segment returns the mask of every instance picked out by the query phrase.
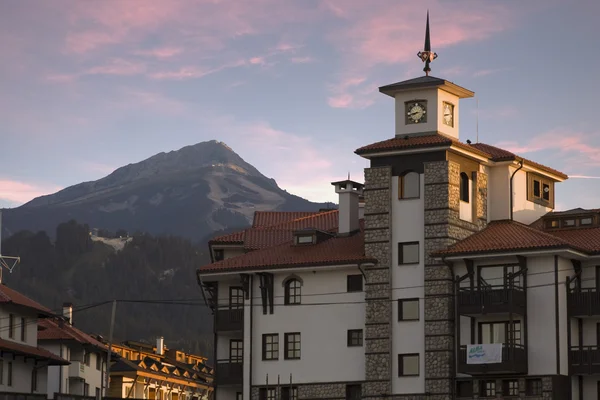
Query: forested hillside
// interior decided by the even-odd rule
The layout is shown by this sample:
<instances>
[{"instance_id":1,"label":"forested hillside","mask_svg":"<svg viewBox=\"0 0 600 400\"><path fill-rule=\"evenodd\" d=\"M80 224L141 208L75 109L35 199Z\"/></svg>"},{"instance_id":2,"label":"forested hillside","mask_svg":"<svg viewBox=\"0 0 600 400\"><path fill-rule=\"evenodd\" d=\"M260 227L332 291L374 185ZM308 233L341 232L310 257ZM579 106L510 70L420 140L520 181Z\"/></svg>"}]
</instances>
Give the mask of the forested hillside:
<instances>
[{"instance_id":1,"label":"forested hillside","mask_svg":"<svg viewBox=\"0 0 600 400\"><path fill-rule=\"evenodd\" d=\"M46 232L21 231L2 242L2 254L21 256L21 261L10 275L5 268L2 282L58 312L64 302L73 302L75 309L73 319L76 326L88 332L107 336L110 319L110 304L78 311L81 307L108 300L131 300L140 302L120 302L117 306L115 336L117 340L153 340L158 335L165 336L166 345L212 356L212 322L210 312L204 305L201 292L196 282L195 269L208 260L206 249L195 246L188 240L177 237L156 237L146 234L137 234L118 252L112 247L91 239L89 226L72 221L57 226L54 243Z\"/></svg>"}]
</instances>

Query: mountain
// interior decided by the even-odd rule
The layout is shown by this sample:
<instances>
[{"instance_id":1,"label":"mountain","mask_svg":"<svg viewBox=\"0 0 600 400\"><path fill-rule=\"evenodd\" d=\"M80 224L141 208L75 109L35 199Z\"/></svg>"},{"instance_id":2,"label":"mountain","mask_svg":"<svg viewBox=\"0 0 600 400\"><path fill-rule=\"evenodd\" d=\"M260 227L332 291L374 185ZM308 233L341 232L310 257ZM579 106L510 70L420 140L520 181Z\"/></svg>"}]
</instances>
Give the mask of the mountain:
<instances>
[{"instance_id":1,"label":"mountain","mask_svg":"<svg viewBox=\"0 0 600 400\"><path fill-rule=\"evenodd\" d=\"M143 161L119 168L109 175L96 181L77 184L50 195L38 197L19 207L3 211L3 237L22 230L36 231L43 230L53 235L58 224L73 219L90 227L114 232L119 229L134 232L181 236L196 242L204 241L217 231L227 231L249 225L255 210L310 211L332 205L311 202L282 190L274 180L266 177L222 142L214 140L184 147L180 150L157 154Z\"/></svg>"}]
</instances>

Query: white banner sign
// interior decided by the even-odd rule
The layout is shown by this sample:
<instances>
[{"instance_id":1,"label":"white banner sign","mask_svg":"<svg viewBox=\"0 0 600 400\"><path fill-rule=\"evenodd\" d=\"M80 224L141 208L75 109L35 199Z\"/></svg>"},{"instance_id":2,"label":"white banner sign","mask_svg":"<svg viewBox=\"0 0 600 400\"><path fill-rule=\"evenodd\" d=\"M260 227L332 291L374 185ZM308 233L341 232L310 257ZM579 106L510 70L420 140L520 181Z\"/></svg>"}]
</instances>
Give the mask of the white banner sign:
<instances>
[{"instance_id":1,"label":"white banner sign","mask_svg":"<svg viewBox=\"0 0 600 400\"><path fill-rule=\"evenodd\" d=\"M483 344L467 345L467 364L479 364L502 363L502 346L501 342L496 344Z\"/></svg>"}]
</instances>

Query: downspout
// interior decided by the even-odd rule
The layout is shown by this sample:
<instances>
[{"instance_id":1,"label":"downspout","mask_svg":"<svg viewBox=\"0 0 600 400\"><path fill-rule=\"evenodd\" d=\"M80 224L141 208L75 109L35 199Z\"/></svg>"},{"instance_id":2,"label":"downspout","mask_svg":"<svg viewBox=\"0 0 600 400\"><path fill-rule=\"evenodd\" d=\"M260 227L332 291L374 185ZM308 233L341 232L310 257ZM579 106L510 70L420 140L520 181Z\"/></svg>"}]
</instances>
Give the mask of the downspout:
<instances>
[{"instance_id":1,"label":"downspout","mask_svg":"<svg viewBox=\"0 0 600 400\"><path fill-rule=\"evenodd\" d=\"M512 174L510 178L510 195L509 199L510 203L510 220L513 220L513 179L515 175L523 166L523 160L518 160L518 161L520 165Z\"/></svg>"}]
</instances>

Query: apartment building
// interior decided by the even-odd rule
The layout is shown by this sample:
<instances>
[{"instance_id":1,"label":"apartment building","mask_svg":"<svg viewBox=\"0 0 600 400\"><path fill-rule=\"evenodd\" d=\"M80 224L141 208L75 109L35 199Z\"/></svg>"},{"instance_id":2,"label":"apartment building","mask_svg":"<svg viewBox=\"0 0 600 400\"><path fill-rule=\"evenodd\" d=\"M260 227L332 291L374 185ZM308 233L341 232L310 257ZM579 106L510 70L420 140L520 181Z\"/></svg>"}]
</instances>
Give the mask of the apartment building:
<instances>
[{"instance_id":1,"label":"apartment building","mask_svg":"<svg viewBox=\"0 0 600 400\"><path fill-rule=\"evenodd\" d=\"M363 184L348 180L332 183L339 196L339 210L308 213L256 212L252 227L209 241L212 262L198 269L198 278L214 317L216 373L215 390L216 400L335 399L372 399L427 400L505 398L600 400L600 210L555 211L555 191L568 175L495 146L460 140L459 115L460 101L474 96L473 92L452 82L429 75L429 64L435 57L425 45L426 75L378 88L395 102L395 135L389 139L363 146L354 152L369 161Z\"/></svg>"}]
</instances>

